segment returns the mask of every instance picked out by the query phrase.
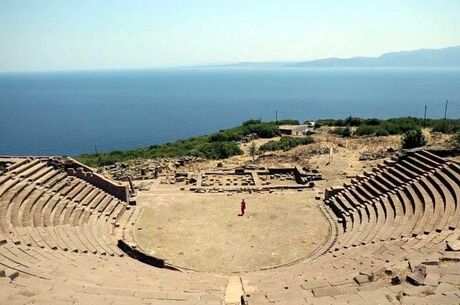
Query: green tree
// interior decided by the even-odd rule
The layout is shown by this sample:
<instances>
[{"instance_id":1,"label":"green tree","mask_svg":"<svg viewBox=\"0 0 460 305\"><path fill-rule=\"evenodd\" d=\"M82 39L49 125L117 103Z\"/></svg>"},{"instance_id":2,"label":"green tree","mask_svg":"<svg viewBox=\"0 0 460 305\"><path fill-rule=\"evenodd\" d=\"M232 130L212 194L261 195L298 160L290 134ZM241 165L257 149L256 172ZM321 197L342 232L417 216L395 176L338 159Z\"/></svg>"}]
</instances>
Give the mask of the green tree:
<instances>
[{"instance_id":1,"label":"green tree","mask_svg":"<svg viewBox=\"0 0 460 305\"><path fill-rule=\"evenodd\" d=\"M250 144L249 149L249 153L253 160L254 163L255 161L255 157L257 153L258 150L256 145L254 141Z\"/></svg>"},{"instance_id":2,"label":"green tree","mask_svg":"<svg viewBox=\"0 0 460 305\"><path fill-rule=\"evenodd\" d=\"M412 129L407 131L403 134L402 141L402 147L408 149L423 146L426 144L426 140L421 129L419 128L417 129Z\"/></svg>"}]
</instances>

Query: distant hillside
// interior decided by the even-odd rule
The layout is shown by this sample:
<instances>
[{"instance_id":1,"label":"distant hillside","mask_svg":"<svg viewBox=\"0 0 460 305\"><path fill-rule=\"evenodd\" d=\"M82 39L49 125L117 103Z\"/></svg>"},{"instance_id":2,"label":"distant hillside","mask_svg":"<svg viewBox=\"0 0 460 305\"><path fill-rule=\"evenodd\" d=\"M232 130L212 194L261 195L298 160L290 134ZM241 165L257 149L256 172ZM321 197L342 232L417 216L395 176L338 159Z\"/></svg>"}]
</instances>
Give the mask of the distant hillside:
<instances>
[{"instance_id":1,"label":"distant hillside","mask_svg":"<svg viewBox=\"0 0 460 305\"><path fill-rule=\"evenodd\" d=\"M326 68L333 67L460 67L460 46L456 46L440 49L423 49L410 51L390 52L377 57L363 57L341 58L328 58L316 60L299 62L244 62L226 65L220 65L227 67L302 67L322 67Z\"/></svg>"}]
</instances>

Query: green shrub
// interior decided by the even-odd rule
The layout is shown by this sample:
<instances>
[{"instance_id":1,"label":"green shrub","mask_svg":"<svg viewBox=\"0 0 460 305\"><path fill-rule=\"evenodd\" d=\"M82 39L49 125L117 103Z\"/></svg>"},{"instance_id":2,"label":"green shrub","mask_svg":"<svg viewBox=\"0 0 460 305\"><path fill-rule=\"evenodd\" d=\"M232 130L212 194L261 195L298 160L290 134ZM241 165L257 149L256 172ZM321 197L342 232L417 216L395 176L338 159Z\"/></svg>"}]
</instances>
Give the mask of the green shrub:
<instances>
[{"instance_id":1,"label":"green shrub","mask_svg":"<svg viewBox=\"0 0 460 305\"><path fill-rule=\"evenodd\" d=\"M277 125L272 123L258 123L260 124L255 124L246 126L248 132L245 134L255 133L261 138L270 138L274 137L279 136L282 134L279 130Z\"/></svg>"},{"instance_id":2,"label":"green shrub","mask_svg":"<svg viewBox=\"0 0 460 305\"><path fill-rule=\"evenodd\" d=\"M318 128L324 126L344 126L344 121L341 119L337 120L333 119L320 119L315 121L315 127ZM308 121L304 122L307 123L308 123Z\"/></svg>"},{"instance_id":3,"label":"green shrub","mask_svg":"<svg viewBox=\"0 0 460 305\"><path fill-rule=\"evenodd\" d=\"M285 120L280 120L276 123L279 125L300 125L299 121L297 120L287 119L283 119Z\"/></svg>"},{"instance_id":4,"label":"green shrub","mask_svg":"<svg viewBox=\"0 0 460 305\"><path fill-rule=\"evenodd\" d=\"M251 119L249 120L248 120L242 123L242 126L245 126L257 124L261 123L261 120L259 119Z\"/></svg>"},{"instance_id":5,"label":"green shrub","mask_svg":"<svg viewBox=\"0 0 460 305\"><path fill-rule=\"evenodd\" d=\"M355 135L360 136L367 136L376 134L377 128L373 126L369 126L363 125L357 128L355 132Z\"/></svg>"},{"instance_id":6,"label":"green shrub","mask_svg":"<svg viewBox=\"0 0 460 305\"><path fill-rule=\"evenodd\" d=\"M314 143L314 139L311 137L293 138L295 137L283 137L278 141L270 141L260 146L259 150L262 151L271 151L282 150L286 151L291 149L300 145L305 145L309 144Z\"/></svg>"},{"instance_id":7,"label":"green shrub","mask_svg":"<svg viewBox=\"0 0 460 305\"><path fill-rule=\"evenodd\" d=\"M375 136L389 136L389 132L386 129L382 128L378 127L380 128L376 128L375 132Z\"/></svg>"},{"instance_id":8,"label":"green shrub","mask_svg":"<svg viewBox=\"0 0 460 305\"><path fill-rule=\"evenodd\" d=\"M227 131L223 131L210 135L209 139L211 142L230 141L240 141L244 136L245 135L240 132L235 130L225 130Z\"/></svg>"},{"instance_id":9,"label":"green shrub","mask_svg":"<svg viewBox=\"0 0 460 305\"><path fill-rule=\"evenodd\" d=\"M235 155L239 155L243 154L243 153L236 143L232 142L214 142L210 143L205 143L198 151L203 154L207 159L224 159Z\"/></svg>"},{"instance_id":10,"label":"green shrub","mask_svg":"<svg viewBox=\"0 0 460 305\"><path fill-rule=\"evenodd\" d=\"M356 127L361 125L362 121L362 119L349 116L344 121L344 126L349 126Z\"/></svg>"},{"instance_id":11,"label":"green shrub","mask_svg":"<svg viewBox=\"0 0 460 305\"><path fill-rule=\"evenodd\" d=\"M352 134L352 132L350 127L337 127L332 130L332 133L338 135L342 137L350 137Z\"/></svg>"},{"instance_id":12,"label":"green shrub","mask_svg":"<svg viewBox=\"0 0 460 305\"><path fill-rule=\"evenodd\" d=\"M418 129L414 129L406 131L403 136L402 141L402 147L408 149L423 146L426 144L426 140L421 129L419 127Z\"/></svg>"},{"instance_id":13,"label":"green shrub","mask_svg":"<svg viewBox=\"0 0 460 305\"><path fill-rule=\"evenodd\" d=\"M252 158L254 163L255 159L255 158L258 152L258 149L254 141L250 144L249 149L249 154Z\"/></svg>"},{"instance_id":14,"label":"green shrub","mask_svg":"<svg viewBox=\"0 0 460 305\"><path fill-rule=\"evenodd\" d=\"M381 121L379 119L373 118L369 118L371 119L364 119L362 122L363 125L373 126L377 126L381 124Z\"/></svg>"},{"instance_id":15,"label":"green shrub","mask_svg":"<svg viewBox=\"0 0 460 305\"><path fill-rule=\"evenodd\" d=\"M455 133L460 131L460 121L458 120L440 120L432 123L432 130L435 132L439 132L449 134Z\"/></svg>"}]
</instances>

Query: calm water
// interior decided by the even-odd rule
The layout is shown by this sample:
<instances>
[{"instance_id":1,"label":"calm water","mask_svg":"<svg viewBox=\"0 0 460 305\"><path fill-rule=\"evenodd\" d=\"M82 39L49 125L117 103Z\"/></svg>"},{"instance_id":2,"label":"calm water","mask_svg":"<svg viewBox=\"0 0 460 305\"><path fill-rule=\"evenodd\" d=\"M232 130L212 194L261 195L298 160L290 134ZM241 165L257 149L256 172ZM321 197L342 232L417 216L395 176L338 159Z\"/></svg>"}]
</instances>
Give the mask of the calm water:
<instances>
[{"instance_id":1,"label":"calm water","mask_svg":"<svg viewBox=\"0 0 460 305\"><path fill-rule=\"evenodd\" d=\"M72 155L94 151L95 144L99 151L130 148L159 143L206 133L236 125L249 118L274 119L276 109L280 118L293 118L302 120L321 118L342 118L349 115L367 117L423 116L424 105L428 103L428 115L435 118L443 116L445 98L449 99L449 118L460 118L460 69L289 69L178 69L123 72L97 72L30 74L0 74L0 154L59 154Z\"/></svg>"}]
</instances>

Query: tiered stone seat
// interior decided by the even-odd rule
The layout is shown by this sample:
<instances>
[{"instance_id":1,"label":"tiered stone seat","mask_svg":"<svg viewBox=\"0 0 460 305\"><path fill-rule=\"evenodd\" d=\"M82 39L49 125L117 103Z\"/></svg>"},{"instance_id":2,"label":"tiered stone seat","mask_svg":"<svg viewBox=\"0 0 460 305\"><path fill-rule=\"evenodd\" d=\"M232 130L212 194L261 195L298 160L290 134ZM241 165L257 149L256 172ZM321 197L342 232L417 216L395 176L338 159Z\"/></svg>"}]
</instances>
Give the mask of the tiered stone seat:
<instances>
[{"instance_id":1,"label":"tiered stone seat","mask_svg":"<svg viewBox=\"0 0 460 305\"><path fill-rule=\"evenodd\" d=\"M384 240L428 234L433 231L442 232L440 231L456 228L459 218L457 206L457 195L458 183L457 176L458 166L428 152L422 151L415 151L402 156L395 160L385 162L385 166L378 166L356 179L352 179L352 184L344 184L345 188L334 196L326 199L326 204L337 218L340 223L341 237L334 246L335 249L346 248Z\"/></svg>"},{"instance_id":2,"label":"tiered stone seat","mask_svg":"<svg viewBox=\"0 0 460 305\"><path fill-rule=\"evenodd\" d=\"M406 299L405 295L417 295L422 299L424 292L412 292L413 286L404 283L395 286L390 283L393 276L409 273L409 269L420 263L436 272L443 273L443 266L439 265L443 255L446 240L453 237L458 238L458 233L454 234L450 231L445 231L441 233L436 232L419 237L393 241L379 242L328 254L306 263L292 266L288 268L243 275L243 282L251 291L247 297L250 304L271 304L276 303L285 304L400 304L396 297ZM440 283L434 280L431 287L436 287ZM453 295L456 290L452 290L449 294L442 295ZM432 291L431 295L438 295ZM429 248L429 254L425 252ZM389 274L384 271L388 270Z\"/></svg>"},{"instance_id":3,"label":"tiered stone seat","mask_svg":"<svg viewBox=\"0 0 460 305\"><path fill-rule=\"evenodd\" d=\"M7 168L6 175L2 176L0 187L1 192L0 199L0 231L5 233L13 243L65 251L117 256L123 255L111 237L103 234L111 233L110 226L114 226L126 209L127 204L119 200L99 189L76 177L71 177L47 164L47 159L39 159L27 158Z\"/></svg>"},{"instance_id":4,"label":"tiered stone seat","mask_svg":"<svg viewBox=\"0 0 460 305\"><path fill-rule=\"evenodd\" d=\"M137 304L221 304L224 297L224 292L227 281L226 277L185 273L149 268L133 259L112 257L105 259L95 256L42 249L34 247L12 246L7 244L0 246L0 270L5 269L21 273L10 285L2 285L2 300L9 299L8 304L16 304L19 299L20 291L27 287L28 293L27 302L38 304L124 304L128 303Z\"/></svg>"}]
</instances>

